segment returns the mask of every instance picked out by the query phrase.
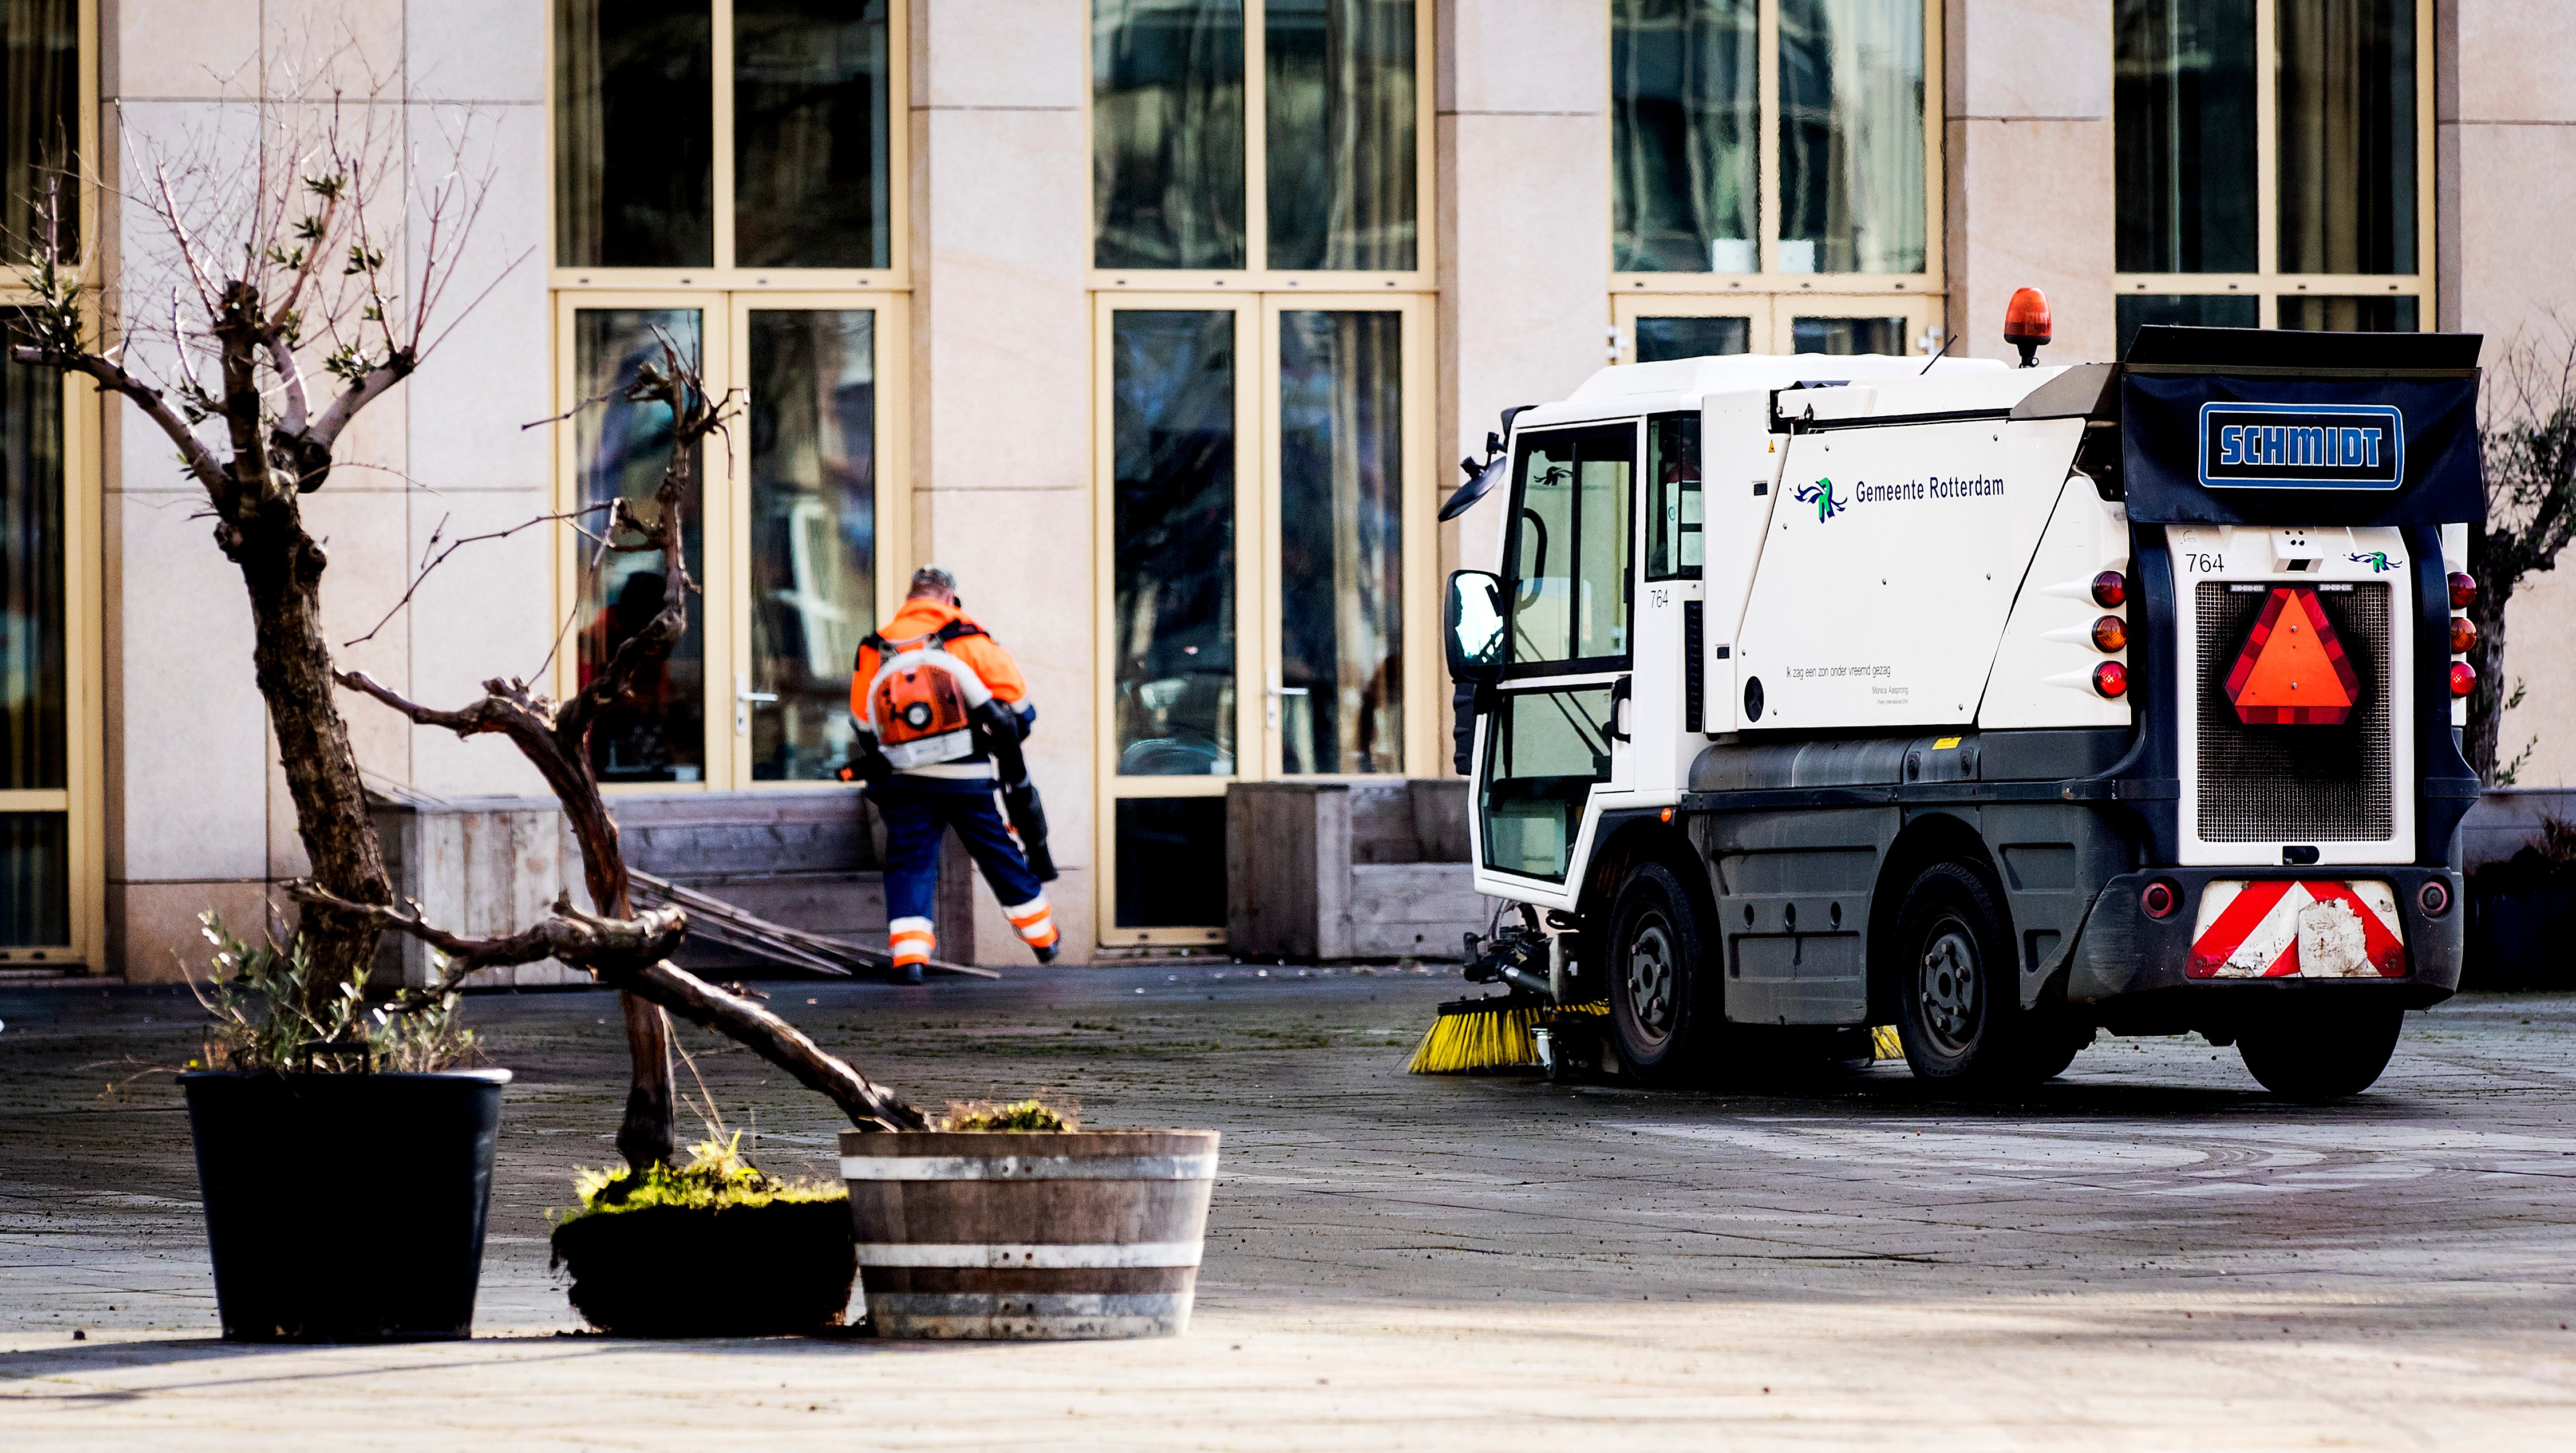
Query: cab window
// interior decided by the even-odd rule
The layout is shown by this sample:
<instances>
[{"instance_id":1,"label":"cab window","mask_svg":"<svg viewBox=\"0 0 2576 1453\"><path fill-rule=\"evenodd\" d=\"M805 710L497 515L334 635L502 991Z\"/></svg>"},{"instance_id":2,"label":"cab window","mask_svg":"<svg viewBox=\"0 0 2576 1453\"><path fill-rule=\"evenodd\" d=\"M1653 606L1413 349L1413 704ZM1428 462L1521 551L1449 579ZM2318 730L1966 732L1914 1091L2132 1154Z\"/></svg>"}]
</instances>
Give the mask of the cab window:
<instances>
[{"instance_id":1,"label":"cab window","mask_svg":"<svg viewBox=\"0 0 2576 1453\"><path fill-rule=\"evenodd\" d=\"M1632 424L1533 434L1521 440L1514 496L1514 526L1506 575L1511 585L1512 665L1507 674L1526 675L1611 668L1623 664L1629 650L1630 511L1635 440Z\"/></svg>"},{"instance_id":2,"label":"cab window","mask_svg":"<svg viewBox=\"0 0 2576 1453\"><path fill-rule=\"evenodd\" d=\"M1697 414L1668 414L1648 420L1645 574L1648 580L1698 579L1702 572L1703 547L1700 469L1700 420Z\"/></svg>"}]
</instances>

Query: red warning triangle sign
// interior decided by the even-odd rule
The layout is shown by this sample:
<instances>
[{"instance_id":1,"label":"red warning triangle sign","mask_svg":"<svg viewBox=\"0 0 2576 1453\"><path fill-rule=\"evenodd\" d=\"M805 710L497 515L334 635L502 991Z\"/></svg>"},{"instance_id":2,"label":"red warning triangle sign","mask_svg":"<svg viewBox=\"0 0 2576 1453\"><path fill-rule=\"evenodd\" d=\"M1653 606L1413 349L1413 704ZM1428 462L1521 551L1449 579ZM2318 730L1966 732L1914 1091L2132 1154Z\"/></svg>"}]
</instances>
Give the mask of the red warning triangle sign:
<instances>
[{"instance_id":1,"label":"red warning triangle sign","mask_svg":"<svg viewBox=\"0 0 2576 1453\"><path fill-rule=\"evenodd\" d=\"M2227 679L2225 689L2241 720L2248 724L2342 724L2348 720L2360 694L2357 676L2313 589L2301 587L2274 587Z\"/></svg>"}]
</instances>

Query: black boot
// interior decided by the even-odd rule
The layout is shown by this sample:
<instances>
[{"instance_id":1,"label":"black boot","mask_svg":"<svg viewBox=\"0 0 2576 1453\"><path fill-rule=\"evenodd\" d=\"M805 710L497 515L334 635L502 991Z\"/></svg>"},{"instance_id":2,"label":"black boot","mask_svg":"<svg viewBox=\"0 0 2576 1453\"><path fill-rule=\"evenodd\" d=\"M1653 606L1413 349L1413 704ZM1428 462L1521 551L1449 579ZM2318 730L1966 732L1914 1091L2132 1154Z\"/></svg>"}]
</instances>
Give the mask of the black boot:
<instances>
[{"instance_id":1,"label":"black boot","mask_svg":"<svg viewBox=\"0 0 2576 1453\"><path fill-rule=\"evenodd\" d=\"M1041 946L1033 945L1032 949L1037 961L1041 965L1051 964L1058 956L1059 949L1054 945L1047 945Z\"/></svg>"}]
</instances>

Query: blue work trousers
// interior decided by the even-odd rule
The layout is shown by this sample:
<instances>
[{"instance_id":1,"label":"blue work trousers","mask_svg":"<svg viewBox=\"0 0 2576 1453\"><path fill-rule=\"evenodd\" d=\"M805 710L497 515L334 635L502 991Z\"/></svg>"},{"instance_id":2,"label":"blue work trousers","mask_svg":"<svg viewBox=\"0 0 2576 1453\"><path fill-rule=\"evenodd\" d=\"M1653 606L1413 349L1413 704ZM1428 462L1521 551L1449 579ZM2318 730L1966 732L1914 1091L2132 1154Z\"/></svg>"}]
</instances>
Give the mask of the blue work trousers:
<instances>
[{"instance_id":1,"label":"blue work trousers","mask_svg":"<svg viewBox=\"0 0 2576 1453\"><path fill-rule=\"evenodd\" d=\"M1002 904L1010 908L1040 899L1044 888L1029 867L999 811L992 789L915 788L899 778L866 794L875 803L886 827L887 857L884 880L889 920L932 917L943 830L954 827Z\"/></svg>"}]
</instances>

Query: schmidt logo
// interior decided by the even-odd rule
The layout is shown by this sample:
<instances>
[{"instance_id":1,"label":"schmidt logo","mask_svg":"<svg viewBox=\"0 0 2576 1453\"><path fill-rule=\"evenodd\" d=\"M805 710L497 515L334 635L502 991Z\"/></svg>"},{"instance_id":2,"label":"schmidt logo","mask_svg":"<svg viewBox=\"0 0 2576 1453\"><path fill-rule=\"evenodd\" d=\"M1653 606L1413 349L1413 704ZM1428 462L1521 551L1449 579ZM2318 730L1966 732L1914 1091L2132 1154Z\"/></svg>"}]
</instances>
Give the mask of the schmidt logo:
<instances>
[{"instance_id":1,"label":"schmidt logo","mask_svg":"<svg viewBox=\"0 0 2576 1453\"><path fill-rule=\"evenodd\" d=\"M2200 409L2200 482L2207 487L2327 488L2385 490L2397 488L2404 478L2404 437L2402 416L2394 406L2365 405L2207 404Z\"/></svg>"},{"instance_id":2,"label":"schmidt logo","mask_svg":"<svg viewBox=\"0 0 2576 1453\"><path fill-rule=\"evenodd\" d=\"M1830 479L1821 478L1812 485L1798 488L1794 497L1798 503L1815 505L1819 522L1828 520L1848 507L1846 501L1836 498L1833 485Z\"/></svg>"}]
</instances>

